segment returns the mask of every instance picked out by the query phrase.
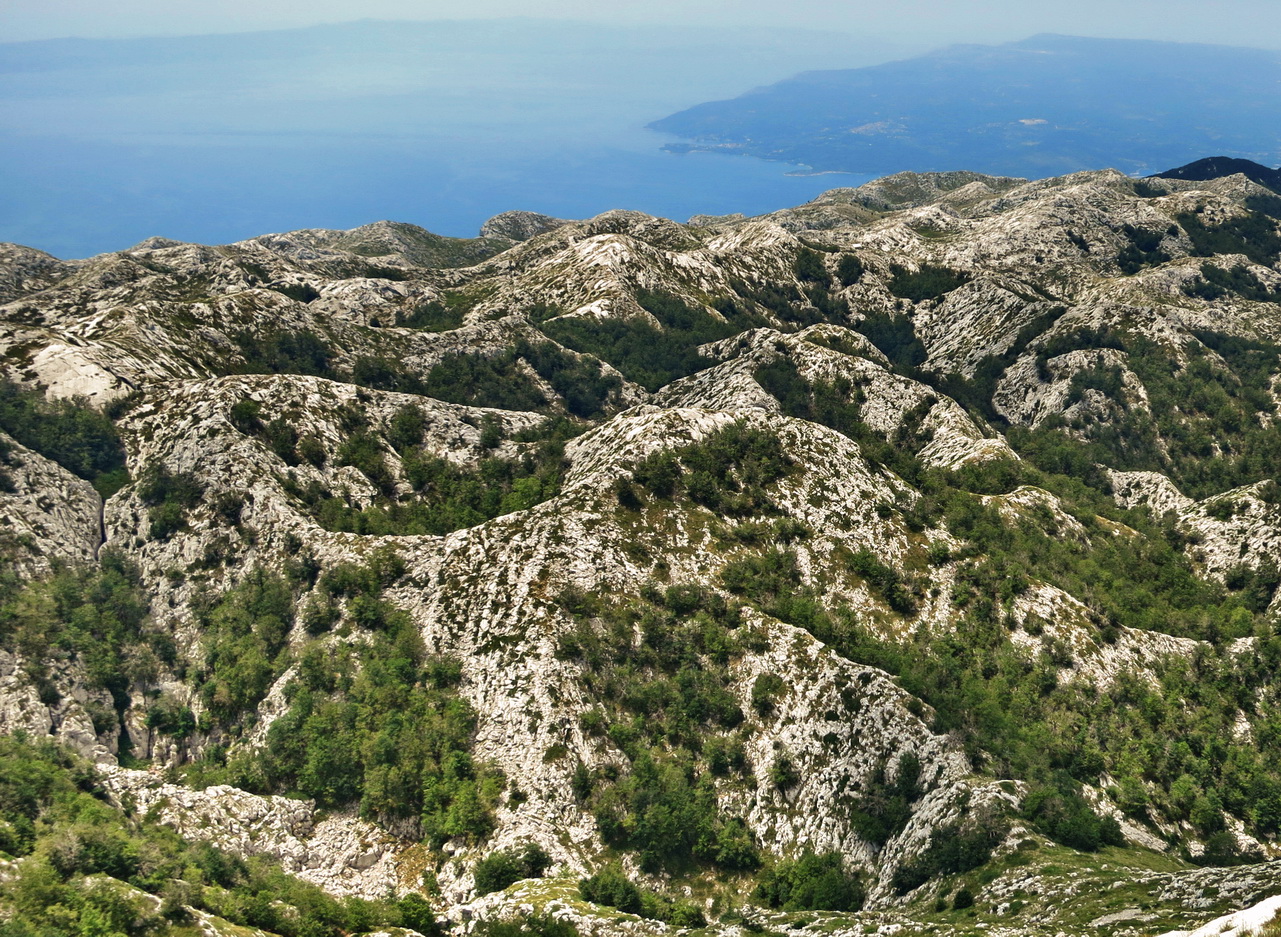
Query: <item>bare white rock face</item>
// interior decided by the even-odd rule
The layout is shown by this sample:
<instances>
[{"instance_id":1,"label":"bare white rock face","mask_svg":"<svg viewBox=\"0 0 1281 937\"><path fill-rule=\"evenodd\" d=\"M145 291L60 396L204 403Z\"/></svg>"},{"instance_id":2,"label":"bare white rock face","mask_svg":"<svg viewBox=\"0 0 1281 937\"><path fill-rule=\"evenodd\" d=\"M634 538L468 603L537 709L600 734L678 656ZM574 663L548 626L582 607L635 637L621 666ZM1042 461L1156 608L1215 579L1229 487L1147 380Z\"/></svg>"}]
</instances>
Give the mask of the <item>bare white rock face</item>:
<instances>
[{"instance_id":1,"label":"bare white rock face","mask_svg":"<svg viewBox=\"0 0 1281 937\"><path fill-rule=\"evenodd\" d=\"M100 517L101 499L90 483L73 475L58 464L23 446L5 434L0 433L0 450L8 452L0 463L0 469L9 485L0 487L0 536L13 554L16 568L27 575L44 574L56 563L86 563L95 559L103 537Z\"/></svg>"},{"instance_id":2,"label":"bare white rock face","mask_svg":"<svg viewBox=\"0 0 1281 937\"><path fill-rule=\"evenodd\" d=\"M284 869L336 895L376 899L395 893L401 885L401 874L396 861L399 844L385 832L352 816L320 816L311 802L273 796L264 798L222 784L200 790L165 782L154 773L105 766L99 774L113 801L174 828L187 839L211 841L240 855L264 855L278 860Z\"/></svg>"},{"instance_id":3,"label":"bare white rock face","mask_svg":"<svg viewBox=\"0 0 1281 937\"><path fill-rule=\"evenodd\" d=\"M1165 933L1160 937L1247 937L1258 933L1281 913L1281 894L1266 899L1250 907L1232 914L1219 917L1194 930L1188 931L1173 931Z\"/></svg>"}]
</instances>

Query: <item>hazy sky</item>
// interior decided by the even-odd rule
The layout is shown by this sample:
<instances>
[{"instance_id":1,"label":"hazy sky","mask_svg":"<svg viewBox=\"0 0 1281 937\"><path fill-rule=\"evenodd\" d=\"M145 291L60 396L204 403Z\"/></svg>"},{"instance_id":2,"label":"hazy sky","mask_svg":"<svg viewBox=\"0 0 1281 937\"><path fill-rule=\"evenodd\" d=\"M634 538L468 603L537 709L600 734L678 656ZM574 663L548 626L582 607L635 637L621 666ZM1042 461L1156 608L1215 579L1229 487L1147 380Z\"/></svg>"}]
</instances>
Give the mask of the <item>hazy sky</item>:
<instances>
[{"instance_id":1,"label":"hazy sky","mask_svg":"<svg viewBox=\"0 0 1281 937\"><path fill-rule=\"evenodd\" d=\"M1082 0L1050 6L1015 0L790 0L785 5L777 0L604 0L364 0L359 4L343 0L127 0L0 0L0 42L73 36L107 37L247 31L362 19L462 19L519 16L576 19L615 23L782 25L864 31L890 38L934 43L1014 40L1038 32L1211 42L1281 49L1281 4L1274 0Z\"/></svg>"}]
</instances>

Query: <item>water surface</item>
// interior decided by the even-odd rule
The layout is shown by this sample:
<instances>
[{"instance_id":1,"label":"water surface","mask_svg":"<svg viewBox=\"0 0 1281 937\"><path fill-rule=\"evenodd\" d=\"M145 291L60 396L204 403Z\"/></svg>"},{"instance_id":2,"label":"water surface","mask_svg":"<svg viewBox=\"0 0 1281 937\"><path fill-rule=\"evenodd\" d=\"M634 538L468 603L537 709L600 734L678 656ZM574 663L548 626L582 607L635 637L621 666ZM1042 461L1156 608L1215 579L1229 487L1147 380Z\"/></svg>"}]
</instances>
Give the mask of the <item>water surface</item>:
<instances>
[{"instance_id":1,"label":"water surface","mask_svg":"<svg viewBox=\"0 0 1281 937\"><path fill-rule=\"evenodd\" d=\"M861 182L868 176L786 176L794 166L723 154L674 155L659 148L672 139L642 127L675 107L741 90L797 71L884 56L887 50L837 34L761 30L631 29L526 21L484 23L366 23L234 36L0 44L0 237L69 258L122 248L154 235L213 244L304 227L348 228L384 218L417 224L444 235L474 236L486 217L515 208L577 219L618 207L684 220L693 214L760 213L805 201L830 187Z\"/></svg>"}]
</instances>

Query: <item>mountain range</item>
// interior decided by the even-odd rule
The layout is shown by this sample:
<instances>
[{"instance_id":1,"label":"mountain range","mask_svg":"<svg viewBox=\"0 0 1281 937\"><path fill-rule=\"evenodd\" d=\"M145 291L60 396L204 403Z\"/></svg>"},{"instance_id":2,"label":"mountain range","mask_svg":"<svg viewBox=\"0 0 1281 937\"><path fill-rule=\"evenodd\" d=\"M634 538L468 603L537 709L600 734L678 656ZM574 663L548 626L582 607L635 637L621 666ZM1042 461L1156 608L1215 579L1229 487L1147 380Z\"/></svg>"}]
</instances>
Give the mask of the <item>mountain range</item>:
<instances>
[{"instance_id":1,"label":"mountain range","mask_svg":"<svg viewBox=\"0 0 1281 937\"><path fill-rule=\"evenodd\" d=\"M1144 935L1187 930L1243 909L1265 922L1281 894L1281 664L1278 373L1281 368L1281 197L1246 174L1138 179L1109 169L1034 180L969 172L901 173L764 216L699 216L684 224L625 210L576 221L513 211L491 218L477 239L444 238L403 222L269 234L217 247L153 237L125 250L70 261L11 243L0 248L0 851L0 927L13 934L541 935L871 933Z\"/></svg>"}]
</instances>

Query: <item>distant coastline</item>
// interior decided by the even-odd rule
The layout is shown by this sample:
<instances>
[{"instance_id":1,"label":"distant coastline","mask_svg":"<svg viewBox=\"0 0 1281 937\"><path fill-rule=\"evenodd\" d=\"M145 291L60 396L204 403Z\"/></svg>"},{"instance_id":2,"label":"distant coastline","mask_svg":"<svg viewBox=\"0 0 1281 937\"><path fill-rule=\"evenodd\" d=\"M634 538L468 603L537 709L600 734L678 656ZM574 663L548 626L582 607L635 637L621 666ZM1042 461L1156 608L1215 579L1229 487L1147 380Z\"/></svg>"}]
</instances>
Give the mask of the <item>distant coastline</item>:
<instances>
[{"instance_id":1,"label":"distant coastline","mask_svg":"<svg viewBox=\"0 0 1281 937\"><path fill-rule=\"evenodd\" d=\"M784 173L785 176L794 177L811 177L827 175L862 175L852 170L794 170Z\"/></svg>"}]
</instances>

